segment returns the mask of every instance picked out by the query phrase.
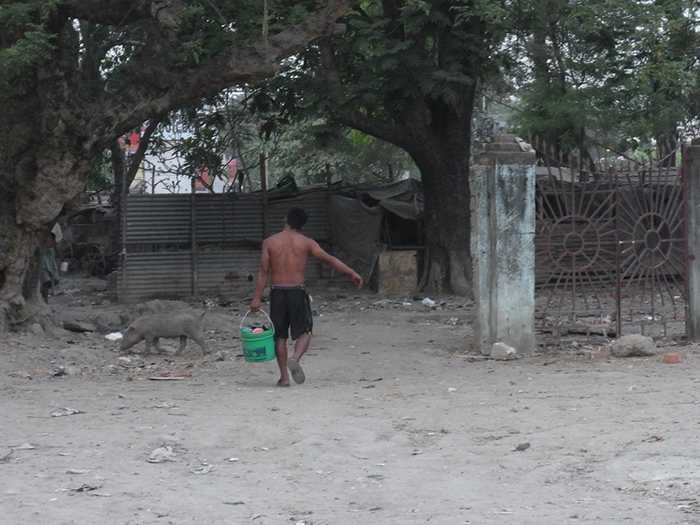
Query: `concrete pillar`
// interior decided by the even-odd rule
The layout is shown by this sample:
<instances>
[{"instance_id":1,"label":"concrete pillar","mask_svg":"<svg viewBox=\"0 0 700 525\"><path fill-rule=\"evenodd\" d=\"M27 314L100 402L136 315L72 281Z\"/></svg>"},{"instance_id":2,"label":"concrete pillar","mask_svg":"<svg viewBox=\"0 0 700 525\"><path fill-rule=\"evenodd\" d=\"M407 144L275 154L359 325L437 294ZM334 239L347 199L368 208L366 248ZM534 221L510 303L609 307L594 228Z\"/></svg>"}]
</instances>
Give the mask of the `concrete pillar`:
<instances>
[{"instance_id":1,"label":"concrete pillar","mask_svg":"<svg viewBox=\"0 0 700 525\"><path fill-rule=\"evenodd\" d=\"M685 148L686 174L685 172L687 208L687 220L686 229L688 238L687 247L688 252L687 257L688 264L687 273L688 284L687 313L687 331L689 340L700 340L700 138L692 139L691 145Z\"/></svg>"},{"instance_id":2,"label":"concrete pillar","mask_svg":"<svg viewBox=\"0 0 700 525\"><path fill-rule=\"evenodd\" d=\"M474 293L476 312L475 328L476 348L488 356L494 343L502 342L514 347L518 355L530 355L535 351L534 317L535 250L534 245L535 221L535 154L531 147L513 135L498 135L494 142L486 145L486 150L476 156L472 174L472 250L474 274Z\"/></svg>"}]
</instances>

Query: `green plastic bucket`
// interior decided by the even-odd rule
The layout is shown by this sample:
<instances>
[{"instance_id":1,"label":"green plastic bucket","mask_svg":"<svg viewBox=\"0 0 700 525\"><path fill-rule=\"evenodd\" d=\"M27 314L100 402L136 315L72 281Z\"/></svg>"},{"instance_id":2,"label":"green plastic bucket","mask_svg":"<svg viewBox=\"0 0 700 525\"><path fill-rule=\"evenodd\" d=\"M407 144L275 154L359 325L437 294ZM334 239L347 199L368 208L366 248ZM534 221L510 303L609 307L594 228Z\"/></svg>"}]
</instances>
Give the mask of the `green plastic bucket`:
<instances>
[{"instance_id":1,"label":"green plastic bucket","mask_svg":"<svg viewBox=\"0 0 700 525\"><path fill-rule=\"evenodd\" d=\"M265 331L257 333L252 333L254 327L244 327L243 323L246 317L250 312L249 310L244 316L239 327L245 362L256 363L269 361L275 358L274 335L274 328L272 322L269 317L264 311L260 310L267 318L270 324L263 324L262 327Z\"/></svg>"}]
</instances>

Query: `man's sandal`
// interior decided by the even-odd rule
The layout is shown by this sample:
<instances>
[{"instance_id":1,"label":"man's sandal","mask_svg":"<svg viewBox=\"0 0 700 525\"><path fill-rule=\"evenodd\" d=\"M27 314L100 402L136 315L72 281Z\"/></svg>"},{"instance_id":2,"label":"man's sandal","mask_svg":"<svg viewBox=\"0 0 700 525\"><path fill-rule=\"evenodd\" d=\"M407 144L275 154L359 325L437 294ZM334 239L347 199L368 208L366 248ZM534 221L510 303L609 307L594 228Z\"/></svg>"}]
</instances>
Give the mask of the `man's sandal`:
<instances>
[{"instance_id":1,"label":"man's sandal","mask_svg":"<svg viewBox=\"0 0 700 525\"><path fill-rule=\"evenodd\" d=\"M293 358L289 358L287 361L287 365L292 375L293 380L298 384L303 384L305 381L305 375L302 368L297 361Z\"/></svg>"}]
</instances>

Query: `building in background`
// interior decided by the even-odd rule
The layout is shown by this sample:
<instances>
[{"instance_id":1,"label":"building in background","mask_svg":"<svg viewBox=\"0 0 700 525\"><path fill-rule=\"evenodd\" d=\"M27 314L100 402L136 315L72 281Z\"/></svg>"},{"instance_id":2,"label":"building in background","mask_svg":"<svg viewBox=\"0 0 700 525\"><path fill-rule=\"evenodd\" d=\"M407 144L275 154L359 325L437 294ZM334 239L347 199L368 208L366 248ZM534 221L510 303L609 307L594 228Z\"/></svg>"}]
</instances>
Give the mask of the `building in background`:
<instances>
[{"instance_id":1,"label":"building in background","mask_svg":"<svg viewBox=\"0 0 700 525\"><path fill-rule=\"evenodd\" d=\"M177 156L174 147L171 153L166 153L162 155L146 155L143 160L129 188L129 194L170 194L191 193L192 189L191 177L182 173L182 159ZM226 162L225 177L212 177L206 169L195 178L195 193L223 193L232 191L237 181L237 163L235 158L228 158ZM141 134L135 130L123 136L121 143L126 152L127 157L138 149ZM173 137L173 141L178 139Z\"/></svg>"}]
</instances>

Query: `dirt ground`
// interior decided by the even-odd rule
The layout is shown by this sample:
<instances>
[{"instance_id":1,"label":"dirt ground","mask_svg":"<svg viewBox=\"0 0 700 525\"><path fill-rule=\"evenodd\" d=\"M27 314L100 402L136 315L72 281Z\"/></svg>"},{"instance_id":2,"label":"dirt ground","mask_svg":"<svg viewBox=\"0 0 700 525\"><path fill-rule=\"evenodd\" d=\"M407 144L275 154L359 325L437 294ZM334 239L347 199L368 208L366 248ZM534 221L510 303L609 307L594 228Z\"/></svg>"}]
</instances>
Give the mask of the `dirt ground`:
<instances>
[{"instance_id":1,"label":"dirt ground","mask_svg":"<svg viewBox=\"0 0 700 525\"><path fill-rule=\"evenodd\" d=\"M568 340L517 361L496 361L469 354L472 307L458 298L433 298L438 306L433 309L408 298L386 298L366 292L314 292L315 336L303 362L307 383L278 389L276 363L245 363L237 333L250 296L204 298L197 301L158 301L127 307L116 303L112 287L103 281L69 276L50 300L54 321L0 336L0 523L42 525L231 523L330 525L438 523L442 524L700 524L700 423L697 412L700 347L668 344L655 357L612 359L602 339L596 344ZM212 354L204 356L194 342L180 355L120 355L117 343L104 337L145 311L206 310L203 320ZM662 364L662 356L672 351L681 355L678 364ZM177 341L165 340L171 353Z\"/></svg>"}]
</instances>

